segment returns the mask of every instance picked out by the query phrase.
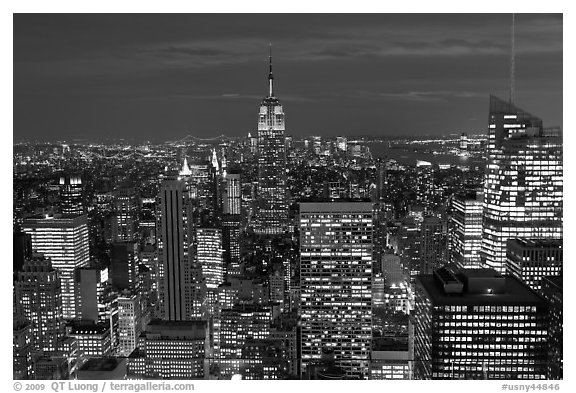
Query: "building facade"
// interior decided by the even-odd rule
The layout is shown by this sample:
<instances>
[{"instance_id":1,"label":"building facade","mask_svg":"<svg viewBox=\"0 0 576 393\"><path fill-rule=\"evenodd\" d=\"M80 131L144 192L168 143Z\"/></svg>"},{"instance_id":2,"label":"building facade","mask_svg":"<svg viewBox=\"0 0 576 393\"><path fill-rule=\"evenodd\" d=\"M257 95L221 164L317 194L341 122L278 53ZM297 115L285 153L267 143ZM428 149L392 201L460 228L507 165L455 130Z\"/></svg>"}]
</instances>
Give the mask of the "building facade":
<instances>
[{"instance_id":1,"label":"building facade","mask_svg":"<svg viewBox=\"0 0 576 393\"><path fill-rule=\"evenodd\" d=\"M75 319L78 313L77 290L75 283L75 269L87 266L89 259L89 241L87 220L85 215L70 218L49 218L25 219L23 225L23 230L31 236L33 251L44 254L45 257L51 260L53 266L59 273L61 282L62 304L63 315L64 319Z\"/></svg>"},{"instance_id":2,"label":"building facade","mask_svg":"<svg viewBox=\"0 0 576 393\"><path fill-rule=\"evenodd\" d=\"M415 379L546 379L548 338L547 307L545 300L535 292L512 276L503 276L492 269L462 269L456 274L442 267L430 275L421 275L417 277L415 300L414 327L414 363Z\"/></svg>"},{"instance_id":3,"label":"building facade","mask_svg":"<svg viewBox=\"0 0 576 393\"><path fill-rule=\"evenodd\" d=\"M368 378L372 322L371 312L373 248L372 236L373 228L373 204L368 202L329 202L325 203L300 203L300 240L301 342L302 373L306 373L306 367L321 358L323 349L333 350L335 362L346 372L348 378Z\"/></svg>"},{"instance_id":4,"label":"building facade","mask_svg":"<svg viewBox=\"0 0 576 393\"><path fill-rule=\"evenodd\" d=\"M518 108L512 104L491 96L487 147L488 159L485 178L483 210L484 208L481 254L483 266L505 273L506 263L506 243L508 239L517 237L534 238L562 238L563 182L563 155L561 131L557 129L544 129L542 120Z\"/></svg>"}]
</instances>

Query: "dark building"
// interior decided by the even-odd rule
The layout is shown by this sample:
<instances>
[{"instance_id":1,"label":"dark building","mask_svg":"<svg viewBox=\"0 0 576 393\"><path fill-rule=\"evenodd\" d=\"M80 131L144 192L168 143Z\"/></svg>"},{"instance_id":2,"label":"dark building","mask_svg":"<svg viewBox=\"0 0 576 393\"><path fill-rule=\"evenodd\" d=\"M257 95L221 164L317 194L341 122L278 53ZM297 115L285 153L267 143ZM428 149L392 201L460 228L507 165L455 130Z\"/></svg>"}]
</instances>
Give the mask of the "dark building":
<instances>
[{"instance_id":1,"label":"dark building","mask_svg":"<svg viewBox=\"0 0 576 393\"><path fill-rule=\"evenodd\" d=\"M32 379L32 352L33 348L32 343L32 324L23 318L15 315L13 319L13 379L16 380Z\"/></svg>"},{"instance_id":2,"label":"dark building","mask_svg":"<svg viewBox=\"0 0 576 393\"><path fill-rule=\"evenodd\" d=\"M134 242L117 242L111 244L111 250L110 259L111 263L110 268L110 276L111 282L114 288L120 291L127 289L130 290L135 290L138 285L138 268L139 262L138 243Z\"/></svg>"},{"instance_id":3,"label":"dark building","mask_svg":"<svg viewBox=\"0 0 576 393\"><path fill-rule=\"evenodd\" d=\"M542 279L541 292L548 303L549 308L548 319L549 324L548 349L548 364L546 378L553 380L563 379L563 276L554 276L552 277L545 277Z\"/></svg>"},{"instance_id":4,"label":"dark building","mask_svg":"<svg viewBox=\"0 0 576 393\"><path fill-rule=\"evenodd\" d=\"M417 277L415 296L414 329L414 361L415 379L545 379L547 375L548 332L547 327L548 310L545 299L514 277L501 275L492 269L464 269L454 273L442 267L430 275L421 275Z\"/></svg>"},{"instance_id":5,"label":"dark building","mask_svg":"<svg viewBox=\"0 0 576 393\"><path fill-rule=\"evenodd\" d=\"M32 253L32 244L31 237L29 234L22 232L13 232L13 271L14 273L18 271L23 267L25 259L31 257Z\"/></svg>"},{"instance_id":6,"label":"dark building","mask_svg":"<svg viewBox=\"0 0 576 393\"><path fill-rule=\"evenodd\" d=\"M424 218L421 227L421 244L420 261L421 265L420 270L420 274L429 274L435 269L440 267L446 263L446 234L443 229L443 223L438 217L430 216Z\"/></svg>"}]
</instances>

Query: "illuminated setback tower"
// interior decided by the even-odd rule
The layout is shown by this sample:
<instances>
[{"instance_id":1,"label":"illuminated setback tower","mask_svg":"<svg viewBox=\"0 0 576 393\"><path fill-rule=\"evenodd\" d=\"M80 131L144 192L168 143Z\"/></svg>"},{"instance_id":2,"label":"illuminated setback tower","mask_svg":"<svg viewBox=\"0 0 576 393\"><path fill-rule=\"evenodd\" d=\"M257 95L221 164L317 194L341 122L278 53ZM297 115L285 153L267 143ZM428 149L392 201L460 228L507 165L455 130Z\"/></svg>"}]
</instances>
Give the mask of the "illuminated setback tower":
<instances>
[{"instance_id":1,"label":"illuminated setback tower","mask_svg":"<svg viewBox=\"0 0 576 393\"><path fill-rule=\"evenodd\" d=\"M541 120L507 102L491 96L487 148L488 160L485 179L483 208L484 210L481 255L483 265L504 274L506 263L506 240L516 237L533 238L562 238L563 182L562 132L558 128L544 129Z\"/></svg>"},{"instance_id":2,"label":"illuminated setback tower","mask_svg":"<svg viewBox=\"0 0 576 393\"><path fill-rule=\"evenodd\" d=\"M272 61L270 55L269 94L263 100L260 107L258 125L258 207L256 215L255 232L262 234L278 234L283 232L288 220L288 208L286 198L286 172L285 129L284 114L282 106L279 101L274 95L273 86Z\"/></svg>"}]
</instances>

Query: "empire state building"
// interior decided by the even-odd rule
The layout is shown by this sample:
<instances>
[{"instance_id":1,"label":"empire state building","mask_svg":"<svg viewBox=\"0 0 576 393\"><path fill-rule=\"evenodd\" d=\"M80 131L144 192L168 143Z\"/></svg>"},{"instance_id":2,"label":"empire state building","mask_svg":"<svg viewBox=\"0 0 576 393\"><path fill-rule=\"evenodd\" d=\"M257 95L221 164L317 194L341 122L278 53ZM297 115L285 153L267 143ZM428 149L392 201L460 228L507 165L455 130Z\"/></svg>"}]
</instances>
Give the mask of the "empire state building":
<instances>
[{"instance_id":1,"label":"empire state building","mask_svg":"<svg viewBox=\"0 0 576 393\"><path fill-rule=\"evenodd\" d=\"M283 233L288 221L288 208L286 198L286 173L285 126L283 107L274 95L274 79L272 71L272 58L270 54L270 69L268 78L269 84L268 96L264 98L260 106L258 122L258 195L255 228L255 233L270 235Z\"/></svg>"}]
</instances>

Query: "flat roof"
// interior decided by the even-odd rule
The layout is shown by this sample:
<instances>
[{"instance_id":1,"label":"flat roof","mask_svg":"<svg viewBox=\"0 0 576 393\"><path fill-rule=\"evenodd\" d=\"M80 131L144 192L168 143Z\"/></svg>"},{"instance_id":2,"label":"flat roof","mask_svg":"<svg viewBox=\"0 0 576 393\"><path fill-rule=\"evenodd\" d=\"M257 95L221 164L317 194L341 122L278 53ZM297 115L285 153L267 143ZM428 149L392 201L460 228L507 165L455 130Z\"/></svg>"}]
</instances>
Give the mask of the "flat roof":
<instances>
[{"instance_id":1,"label":"flat roof","mask_svg":"<svg viewBox=\"0 0 576 393\"><path fill-rule=\"evenodd\" d=\"M418 275L417 280L427 293L431 300L433 305L544 305L545 301L541 296L513 276L503 276L505 283L505 292L501 293L488 293L488 286L486 293L468 293L465 286L463 293L445 293L442 287L434 277L433 275ZM490 285L488 280L486 285Z\"/></svg>"},{"instance_id":2,"label":"flat roof","mask_svg":"<svg viewBox=\"0 0 576 393\"><path fill-rule=\"evenodd\" d=\"M115 369L121 363L118 359L114 357L106 357L102 358L90 358L81 366L80 371L111 371Z\"/></svg>"},{"instance_id":3,"label":"flat roof","mask_svg":"<svg viewBox=\"0 0 576 393\"><path fill-rule=\"evenodd\" d=\"M370 202L360 201L347 201L337 201L331 202L327 201L319 202L300 202L300 213L323 212L361 212L372 213L374 203Z\"/></svg>"}]
</instances>

